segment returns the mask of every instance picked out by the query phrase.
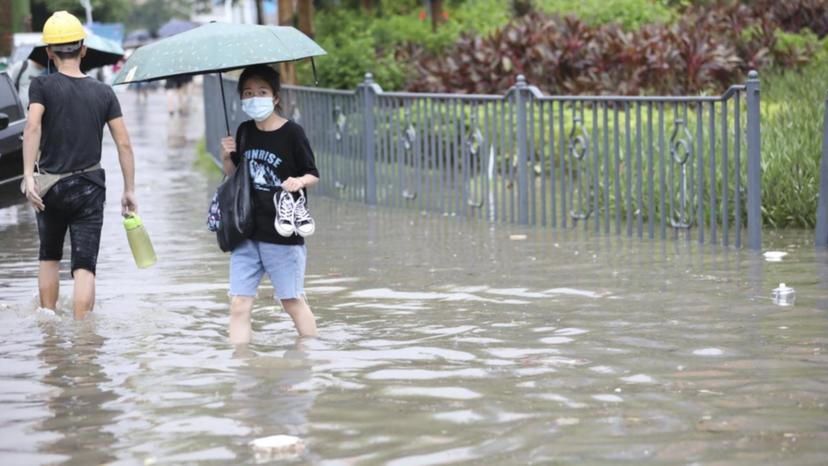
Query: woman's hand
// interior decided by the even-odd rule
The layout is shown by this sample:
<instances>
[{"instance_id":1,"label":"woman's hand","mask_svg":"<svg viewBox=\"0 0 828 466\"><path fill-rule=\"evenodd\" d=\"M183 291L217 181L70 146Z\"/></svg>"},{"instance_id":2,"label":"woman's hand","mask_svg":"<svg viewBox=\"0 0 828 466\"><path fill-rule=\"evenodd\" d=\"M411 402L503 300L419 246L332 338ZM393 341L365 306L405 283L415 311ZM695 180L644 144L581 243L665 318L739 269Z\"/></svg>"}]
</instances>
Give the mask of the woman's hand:
<instances>
[{"instance_id":1,"label":"woman's hand","mask_svg":"<svg viewBox=\"0 0 828 466\"><path fill-rule=\"evenodd\" d=\"M235 138L229 136L221 139L222 155L221 154L222 160L230 160L231 154L236 151L236 147Z\"/></svg>"},{"instance_id":2,"label":"woman's hand","mask_svg":"<svg viewBox=\"0 0 828 466\"><path fill-rule=\"evenodd\" d=\"M282 182L281 186L283 190L290 192L295 192L299 190L304 188L305 186L304 182L299 178L293 177L289 177L284 181Z\"/></svg>"}]
</instances>

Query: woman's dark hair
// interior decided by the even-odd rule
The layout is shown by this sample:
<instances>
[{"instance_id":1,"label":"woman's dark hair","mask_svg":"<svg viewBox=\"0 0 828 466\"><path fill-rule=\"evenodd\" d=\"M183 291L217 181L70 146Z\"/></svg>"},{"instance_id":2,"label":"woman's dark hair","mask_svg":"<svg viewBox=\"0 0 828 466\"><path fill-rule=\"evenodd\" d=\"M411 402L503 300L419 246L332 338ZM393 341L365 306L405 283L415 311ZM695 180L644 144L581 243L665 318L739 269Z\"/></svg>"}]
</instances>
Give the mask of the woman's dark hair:
<instances>
[{"instance_id":1,"label":"woman's dark hair","mask_svg":"<svg viewBox=\"0 0 828 466\"><path fill-rule=\"evenodd\" d=\"M278 97L280 89L280 76L278 71L267 65L253 65L244 69L239 78L237 90L241 98L244 84L250 78L255 77L263 80L272 90L274 97ZM275 104L275 108L278 114L282 114L282 109L279 101Z\"/></svg>"},{"instance_id":2,"label":"woman's dark hair","mask_svg":"<svg viewBox=\"0 0 828 466\"><path fill-rule=\"evenodd\" d=\"M264 81L271 89L274 95L277 96L280 90L280 77L279 72L267 65L253 65L244 69L239 79L237 89L240 96L242 95L244 83L249 79L255 77Z\"/></svg>"}]
</instances>

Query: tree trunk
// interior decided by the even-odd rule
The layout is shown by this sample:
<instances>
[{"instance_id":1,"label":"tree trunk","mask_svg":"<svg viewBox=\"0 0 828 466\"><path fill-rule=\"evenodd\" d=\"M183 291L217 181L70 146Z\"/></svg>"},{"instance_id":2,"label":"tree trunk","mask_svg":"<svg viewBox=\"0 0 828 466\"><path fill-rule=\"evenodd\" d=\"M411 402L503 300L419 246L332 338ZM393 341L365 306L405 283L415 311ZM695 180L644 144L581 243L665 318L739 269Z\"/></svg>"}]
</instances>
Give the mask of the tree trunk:
<instances>
[{"instance_id":1,"label":"tree trunk","mask_svg":"<svg viewBox=\"0 0 828 466\"><path fill-rule=\"evenodd\" d=\"M313 0L298 0L298 11L299 29L309 37L313 38L315 34L313 17L314 19L314 9Z\"/></svg>"},{"instance_id":2,"label":"tree trunk","mask_svg":"<svg viewBox=\"0 0 828 466\"><path fill-rule=\"evenodd\" d=\"M280 26L293 26L294 18L294 7L293 0L278 0L278 18ZM281 83L285 84L296 84L297 82L295 67L292 62L285 62L280 64Z\"/></svg>"},{"instance_id":3,"label":"tree trunk","mask_svg":"<svg viewBox=\"0 0 828 466\"><path fill-rule=\"evenodd\" d=\"M362 9L367 13L371 13L373 11L374 7L374 1L372 0L361 0Z\"/></svg>"},{"instance_id":4,"label":"tree trunk","mask_svg":"<svg viewBox=\"0 0 828 466\"><path fill-rule=\"evenodd\" d=\"M257 24L263 25L266 24L263 5L263 0L255 0L257 19Z\"/></svg>"},{"instance_id":5,"label":"tree trunk","mask_svg":"<svg viewBox=\"0 0 828 466\"><path fill-rule=\"evenodd\" d=\"M279 25L285 25L292 26L295 12L294 11L294 0L278 0L278 21Z\"/></svg>"},{"instance_id":6,"label":"tree trunk","mask_svg":"<svg viewBox=\"0 0 828 466\"><path fill-rule=\"evenodd\" d=\"M444 21L443 14L444 16L443 4L443 0L431 0L431 10L432 28L433 32L436 32L438 25Z\"/></svg>"},{"instance_id":7,"label":"tree trunk","mask_svg":"<svg viewBox=\"0 0 828 466\"><path fill-rule=\"evenodd\" d=\"M0 29L0 55L7 56L11 54L13 42L13 34L12 7L11 2L0 2Z\"/></svg>"}]
</instances>

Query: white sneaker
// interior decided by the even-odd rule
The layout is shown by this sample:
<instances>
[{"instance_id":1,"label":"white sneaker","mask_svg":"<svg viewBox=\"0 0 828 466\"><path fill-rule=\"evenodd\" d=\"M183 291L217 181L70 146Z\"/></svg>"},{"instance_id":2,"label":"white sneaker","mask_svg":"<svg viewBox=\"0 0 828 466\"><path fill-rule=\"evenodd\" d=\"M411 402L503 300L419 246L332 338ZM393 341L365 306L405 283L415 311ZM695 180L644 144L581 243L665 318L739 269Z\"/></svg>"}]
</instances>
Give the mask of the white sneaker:
<instances>
[{"instance_id":1,"label":"white sneaker","mask_svg":"<svg viewBox=\"0 0 828 466\"><path fill-rule=\"evenodd\" d=\"M295 230L294 223L294 218L295 202L292 195L288 192L283 190L279 190L274 195L274 202L276 209L276 216L274 222L274 226L278 234L284 237L288 237L292 236Z\"/></svg>"},{"instance_id":2,"label":"white sneaker","mask_svg":"<svg viewBox=\"0 0 828 466\"><path fill-rule=\"evenodd\" d=\"M300 190L298 199L295 202L293 225L297 234L303 237L311 236L315 230L315 223L308 211L306 205L306 199L303 190Z\"/></svg>"}]
</instances>

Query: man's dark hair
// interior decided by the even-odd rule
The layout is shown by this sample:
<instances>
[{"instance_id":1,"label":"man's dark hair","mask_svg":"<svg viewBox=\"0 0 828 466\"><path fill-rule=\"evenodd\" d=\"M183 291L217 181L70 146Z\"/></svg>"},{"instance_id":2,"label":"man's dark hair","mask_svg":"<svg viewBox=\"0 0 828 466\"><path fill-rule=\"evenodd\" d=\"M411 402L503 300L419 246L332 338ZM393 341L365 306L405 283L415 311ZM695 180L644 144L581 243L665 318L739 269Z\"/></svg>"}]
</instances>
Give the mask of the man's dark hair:
<instances>
[{"instance_id":1,"label":"man's dark hair","mask_svg":"<svg viewBox=\"0 0 828 466\"><path fill-rule=\"evenodd\" d=\"M280 77L279 72L267 65L253 65L244 69L239 79L237 91L241 97L245 81L253 77L263 80L271 89L274 95L277 96L280 90Z\"/></svg>"},{"instance_id":2,"label":"man's dark hair","mask_svg":"<svg viewBox=\"0 0 828 466\"><path fill-rule=\"evenodd\" d=\"M73 59L78 58L80 54L80 49L77 50L73 52L54 52L56 56L62 60Z\"/></svg>"}]
</instances>

